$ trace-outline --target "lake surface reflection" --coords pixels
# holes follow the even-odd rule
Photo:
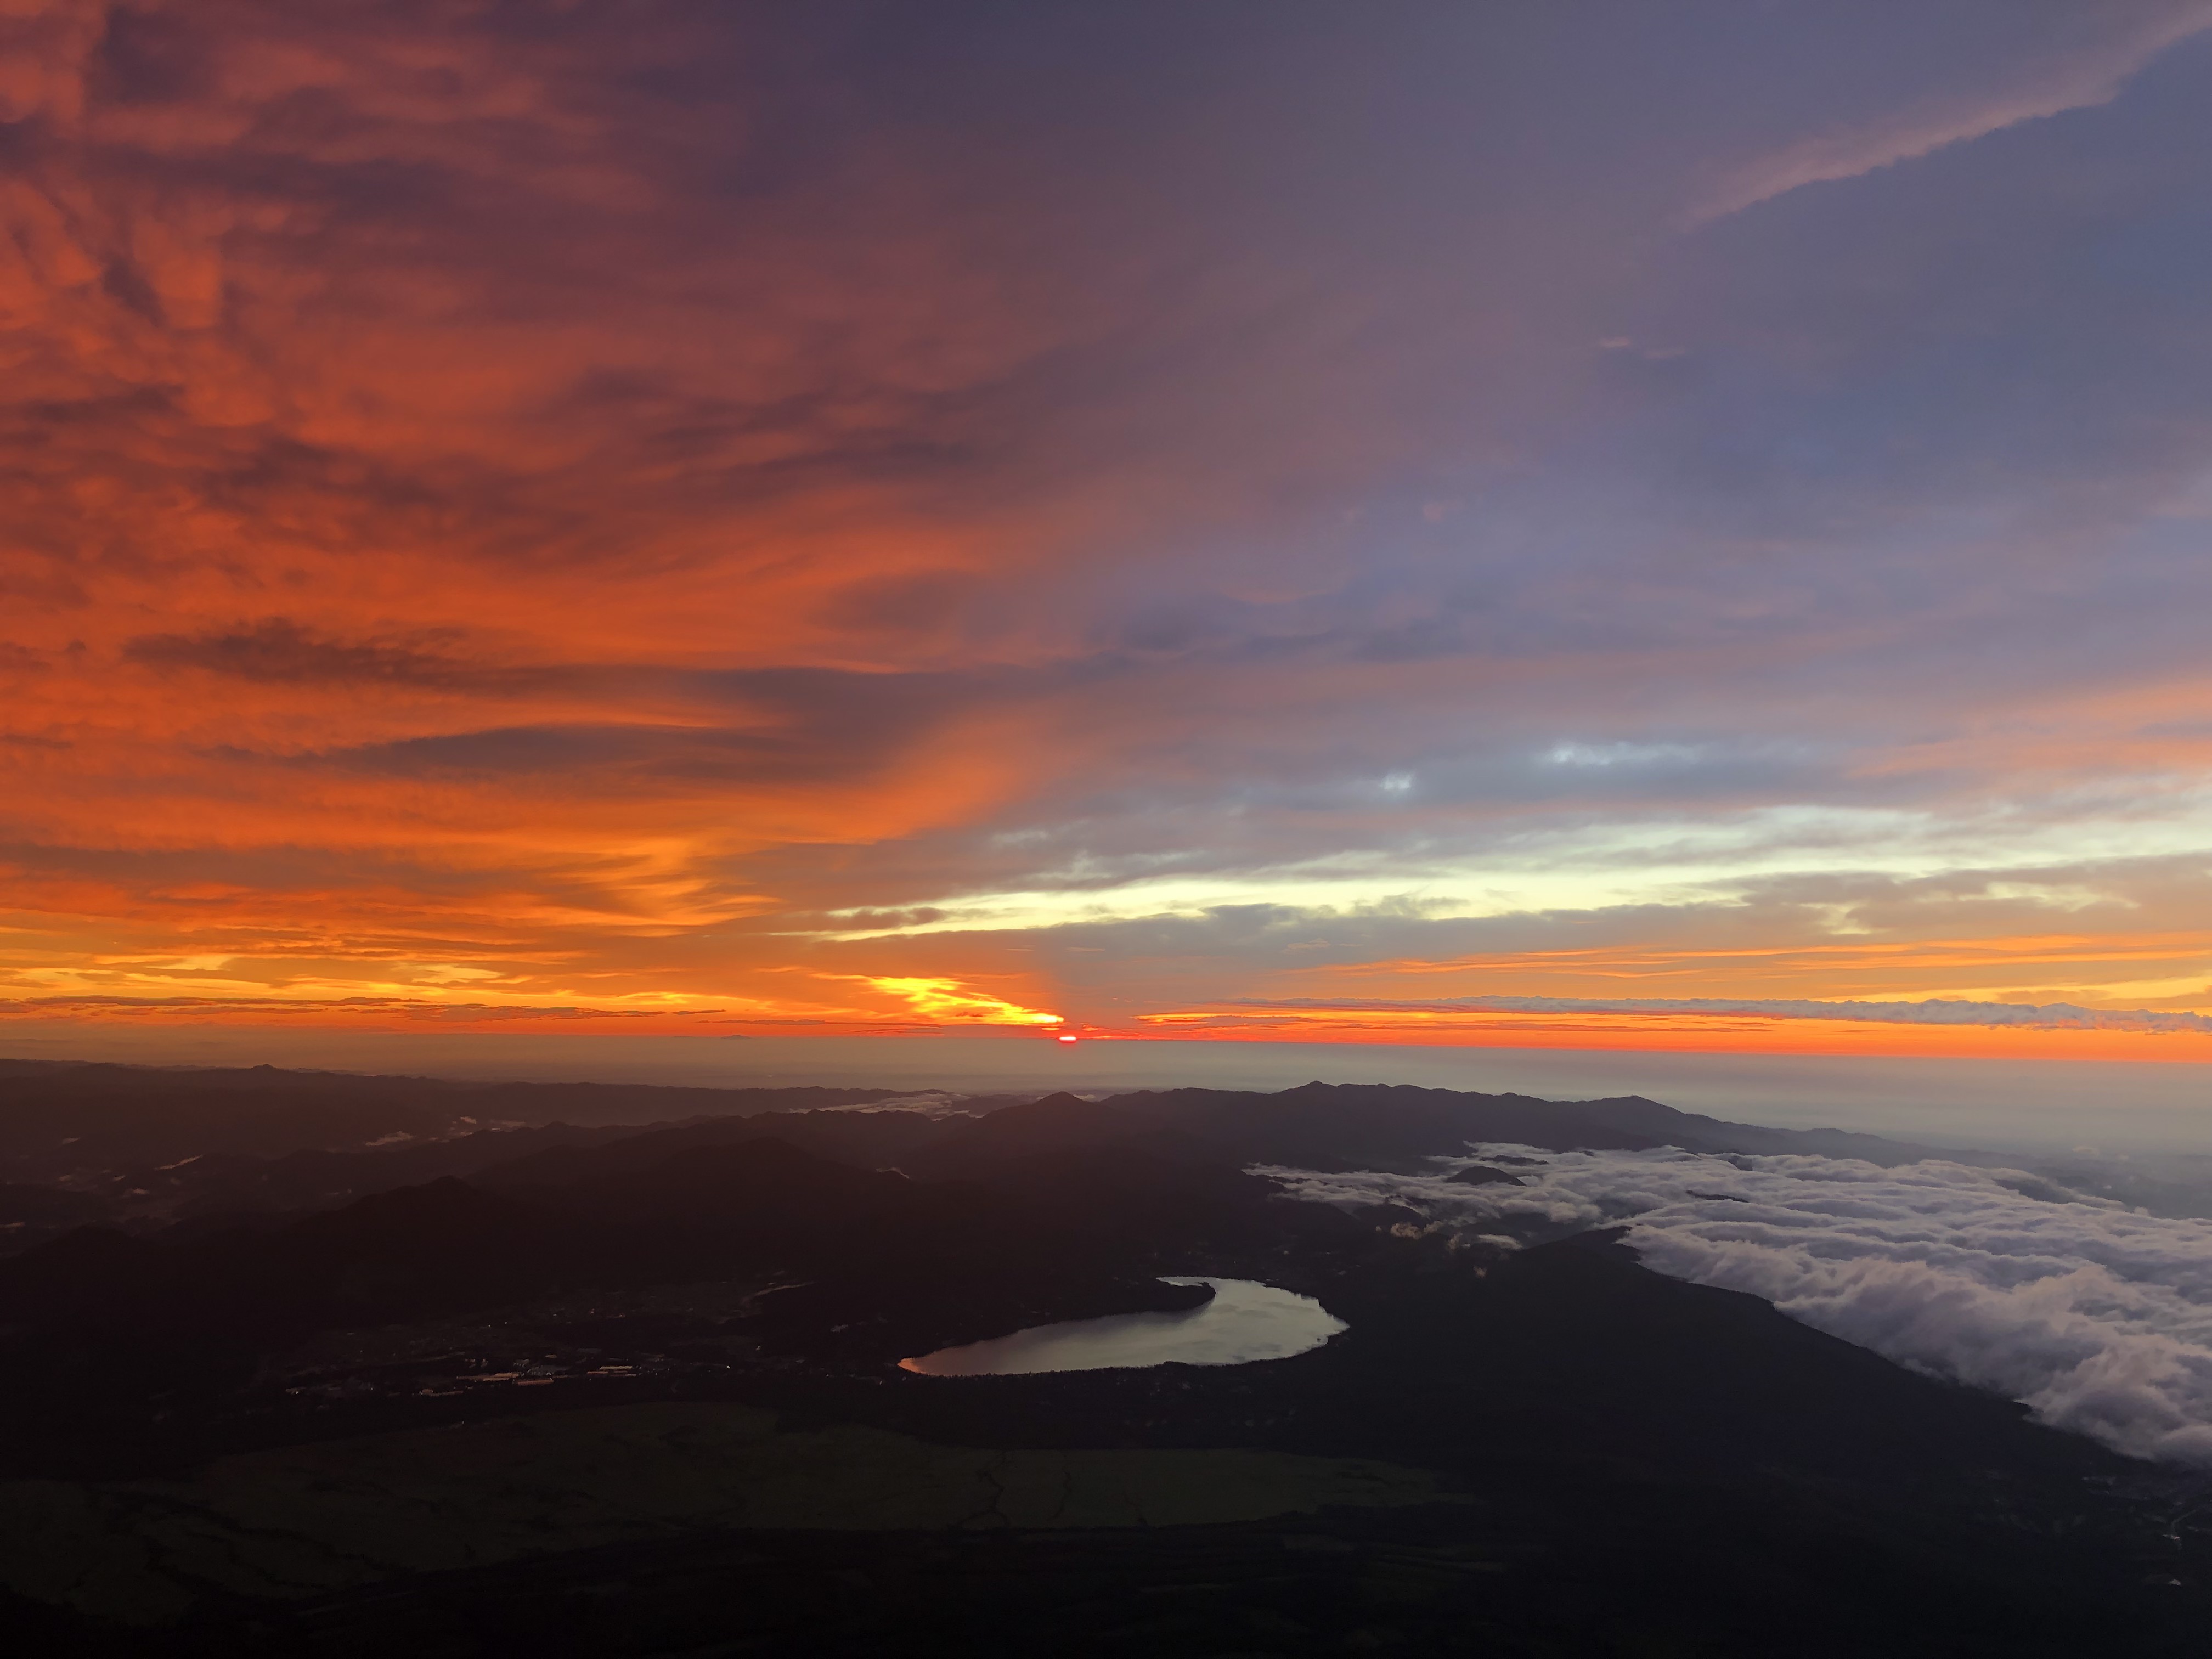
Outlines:
[[[1141,1313],[1048,1325],[900,1361],[902,1370],[933,1376],[1010,1375],[1152,1366],[1170,1362],[1221,1366],[1289,1357],[1319,1346],[1347,1327],[1308,1297],[1255,1281],[1203,1277],[1172,1277],[1163,1283],[1212,1285],[1214,1296],[1200,1307],[1180,1311]]]

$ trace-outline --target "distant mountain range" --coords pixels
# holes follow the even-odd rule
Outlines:
[[[652,1159],[659,1152],[745,1138],[738,1124],[773,1117],[777,1136],[834,1157],[923,1174],[953,1173],[1040,1150],[1141,1142],[1158,1154],[1342,1168],[1395,1168],[1480,1140],[1515,1140],[1546,1148],[1677,1146],[1702,1151],[1816,1153],[1896,1164],[1930,1155],[1932,1149],[1839,1130],[1785,1130],[1721,1121],[1634,1097],[1574,1103],[1407,1086],[1310,1085],[1276,1093],[1193,1089],[1139,1091],[1100,1100],[817,1087],[703,1089],[622,1085],[461,1082],[252,1068],[210,1071],[0,1060],[0,1249],[24,1247],[90,1220],[140,1228],[199,1218],[319,1207],[390,1188],[543,1159],[494,1181],[544,1179],[582,1159]]]

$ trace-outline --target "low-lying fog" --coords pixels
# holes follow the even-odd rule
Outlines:
[[[1686,1154],[1679,1151],[1545,1152],[1524,1146],[1490,1146],[1418,1175],[1261,1169],[1296,1197],[1354,1207],[1397,1202],[1411,1206],[1405,1224],[1513,1247],[1614,1223],[1650,1268],[1680,1279],[1754,1294],[1808,1324],[1918,1370],[2024,1401],[2041,1420],[2139,1456],[2212,1467],[2212,1220],[2154,1216],[2112,1199],[2070,1190],[2038,1175],[1934,1160],[1893,1168],[1821,1157]]]

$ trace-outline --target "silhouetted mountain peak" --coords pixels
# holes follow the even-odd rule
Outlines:
[[[1463,1167],[1446,1178],[1456,1184],[1476,1186],[1510,1184],[1518,1186],[1523,1184],[1522,1179],[1503,1169],[1484,1164],[1474,1164]]]

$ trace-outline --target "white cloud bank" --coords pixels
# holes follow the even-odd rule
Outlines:
[[[1299,1198],[1351,1206],[1408,1201],[1437,1224],[1473,1237],[1620,1224],[1646,1266],[1677,1279],[1755,1294],[1796,1319],[1914,1369],[2020,1400],[2042,1421],[2141,1457],[2212,1468],[2212,1221],[2152,1218],[2104,1200],[2068,1194],[2034,1176],[1932,1161],[1888,1170],[1857,1161],[1804,1157],[1705,1156],[1674,1151],[1549,1153],[1495,1146],[1419,1176],[1262,1170]],[[1456,1185],[1447,1177],[1466,1164],[1506,1155],[1526,1187]]]

